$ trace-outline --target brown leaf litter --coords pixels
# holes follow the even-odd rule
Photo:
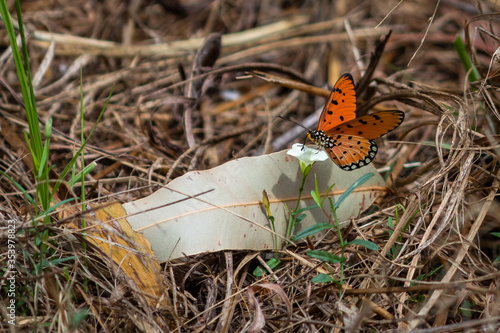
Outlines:
[[[86,179],[87,210],[68,202],[52,215],[52,224],[33,223],[35,210],[12,180],[33,195],[32,162],[23,137],[28,125],[6,33],[2,33],[0,116],[1,146],[1,169],[12,181],[1,175],[0,233],[1,263],[8,263],[8,221],[15,221],[17,255],[14,269],[2,268],[0,275],[4,286],[11,271],[15,271],[17,330],[45,332],[60,331],[297,332],[384,331],[497,331],[500,323],[499,265],[493,261],[500,256],[499,216],[499,121],[498,64],[499,30],[497,8],[493,2],[430,1],[402,2],[397,7],[386,1],[174,1],[74,1],[70,2],[34,1],[21,3],[41,125],[53,118],[50,163],[59,174],[80,146],[81,131],[88,135],[114,84],[113,96],[86,149],[85,166],[96,161],[97,167]],[[277,116],[291,118],[313,128],[318,116],[308,117],[326,101],[310,94],[335,82],[343,72],[351,72],[358,82],[359,115],[374,109],[397,109],[405,111],[406,119],[401,127],[377,142],[380,148],[375,162],[392,191],[367,212],[353,219],[345,237],[370,240],[380,246],[377,252],[353,245],[346,249],[345,284],[313,284],[310,279],[322,272],[340,280],[340,264],[325,263],[306,255],[309,248],[305,241],[280,253],[281,265],[260,279],[251,274],[267,254],[249,251],[204,254],[158,265],[147,251],[147,242],[133,237],[113,218],[97,217],[104,224],[92,223],[93,218],[116,203],[142,198],[170,180],[192,170],[208,169],[237,157],[262,154],[290,147],[293,141],[302,142],[305,133]],[[461,33],[482,80],[470,83],[452,43]],[[329,232],[322,239],[309,238],[309,246],[340,256],[337,233]],[[80,184],[59,194],[59,200],[80,195]],[[80,68],[83,73],[83,130],[80,126]],[[2,329],[9,330],[7,305],[0,305]],[[127,252],[104,250],[111,243]],[[137,255],[132,259],[125,254],[133,250]],[[41,243],[49,248],[42,256]],[[6,300],[8,288],[0,292]]]

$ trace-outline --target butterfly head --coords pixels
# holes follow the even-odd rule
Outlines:
[[[327,139],[326,135],[325,135],[324,131],[320,130],[311,130],[313,131],[308,131],[307,136],[313,143],[320,147],[324,147],[325,145],[325,139]]]

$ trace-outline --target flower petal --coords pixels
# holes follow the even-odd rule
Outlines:
[[[308,147],[301,144],[295,143],[292,147],[286,154],[296,157],[300,161],[306,165],[310,165],[317,161],[324,161],[329,158],[328,154],[323,150],[320,150]]]

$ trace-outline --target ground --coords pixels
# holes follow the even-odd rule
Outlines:
[[[8,301],[0,306],[2,331],[159,332],[311,332],[428,330],[434,332],[467,331],[496,332],[500,327],[499,258],[500,254],[498,138],[499,125],[498,60],[498,5],[492,1],[271,1],[82,1],[32,1],[21,3],[38,123],[44,143],[51,123],[48,165],[52,166],[48,184],[55,194],[45,211],[35,189],[43,188],[24,135],[34,136],[5,29],[0,29],[1,55],[0,140],[0,228],[1,298]],[[384,192],[367,209],[355,216],[339,234],[334,227],[320,237],[316,234],[277,253],[260,249],[204,253],[173,260],[158,260],[136,233],[111,218],[121,206],[157,191],[159,187],[193,170],[208,170],[240,157],[265,155],[290,148],[294,142],[304,142],[307,130],[294,131],[295,122],[313,130],[320,116],[307,117],[323,107],[330,89],[343,73],[351,73],[356,83],[357,116],[387,110],[403,110],[406,120],[397,128],[375,141],[379,149],[373,163],[385,181]],[[120,266],[121,250],[131,248],[141,249],[132,271]],[[58,189],[53,186],[81,146],[82,134],[86,141],[84,152]],[[95,162],[94,168],[85,175],[84,192],[76,173]],[[262,266],[273,255],[282,262],[270,272]],[[111,240],[123,246],[113,254],[107,251]],[[109,208],[107,218],[92,209],[99,206]],[[14,1],[8,1],[8,9],[17,23]],[[363,244],[339,245],[355,239],[372,242]],[[266,272],[262,277],[253,273],[259,265]],[[319,283],[314,280],[320,274],[330,282]],[[323,250],[333,257],[313,256]],[[104,241],[92,240],[97,233]]]

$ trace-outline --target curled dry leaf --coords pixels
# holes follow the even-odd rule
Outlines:
[[[259,301],[255,295],[255,291],[253,286],[248,288],[248,300],[250,307],[254,310],[254,314],[253,318],[248,327],[247,332],[260,332],[265,325],[265,318],[262,311]]]
[[[256,297],[255,293],[262,289],[267,289],[271,291],[274,291],[285,304],[287,309],[288,317],[288,321],[292,313],[292,306],[290,301],[286,294],[280,285],[272,283],[262,283],[260,284],[254,284],[248,288],[248,293],[249,305],[255,310],[255,314],[253,319],[247,331],[248,332],[260,332],[265,324],[265,319],[257,297]],[[284,326],[288,325],[287,321]]]

